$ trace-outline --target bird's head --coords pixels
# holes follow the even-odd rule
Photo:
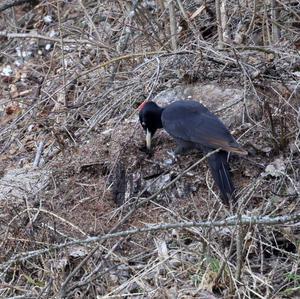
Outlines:
[[[157,129],[162,128],[161,113],[162,115],[163,108],[160,107],[155,103],[151,101],[145,101],[138,107],[139,113],[139,119],[142,126],[146,133],[146,146],[149,151],[151,148],[151,140]]]

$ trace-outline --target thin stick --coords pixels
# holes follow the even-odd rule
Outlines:
[[[253,8],[252,17],[248,28],[245,34],[245,36],[248,36],[252,30],[252,29],[254,25],[255,20],[257,12],[257,0],[254,0]]]
[[[38,167],[40,162],[41,156],[43,152],[44,147],[44,143],[42,140],[38,145],[37,150],[33,164],[33,167]]]
[[[215,1],[217,22],[218,34],[218,48],[221,49],[223,48],[223,32],[222,28],[223,28],[222,24],[221,15],[221,7],[220,0],[217,0]]]
[[[115,238],[124,237],[147,232],[151,232],[184,228],[199,227],[205,228],[218,227],[222,227],[242,225],[266,225],[271,226],[281,224],[287,224],[287,223],[300,221],[300,214],[296,214],[292,215],[286,215],[274,217],[264,216],[252,216],[242,215],[240,219],[236,216],[228,217],[222,220],[213,221],[189,222],[183,222],[166,224],[162,224],[147,226],[140,228],[134,229],[103,235],[93,237],[89,237],[85,239],[81,240],[72,241],[56,245],[52,245],[47,248],[39,250],[20,253],[14,256],[7,262],[1,265],[0,264],[0,269],[2,269],[13,263],[19,261],[23,261],[28,259],[54,250],[63,248],[69,246],[81,244],[85,244],[102,241]]]
[[[239,226],[237,232],[237,240],[236,244],[237,258],[237,262],[236,273],[235,277],[237,281],[240,281],[242,271],[243,261],[243,248],[244,238],[243,227],[241,226]],[[240,215],[237,216],[240,217]]]
[[[280,28],[276,22],[279,17],[279,10],[278,5],[276,0],[272,0],[271,3],[271,18],[273,22],[272,23],[272,40],[273,44],[278,42],[280,38],[281,33],[280,32]]]
[[[54,42],[61,43],[61,39],[59,38],[51,37],[43,35],[38,34],[26,33],[12,33],[5,31],[0,31],[0,36],[6,37],[10,39],[11,38],[33,38],[51,41]],[[68,39],[64,38],[64,43],[81,44],[91,44],[99,47],[100,48],[110,49],[111,51],[111,48],[105,45],[100,43],[99,41],[95,41],[86,39],[77,39],[79,40],[72,39]]]
[[[59,28],[60,37],[61,53],[62,54],[61,57],[62,70],[63,70],[62,74],[63,80],[63,90],[59,97],[57,98],[60,103],[59,102],[60,106],[62,104],[61,101],[61,99],[65,107],[67,107],[66,96],[66,78],[65,73],[66,75],[66,70],[65,66],[66,66],[65,62],[64,47],[64,42],[62,29],[60,13],[60,4],[58,0],[57,1],[57,13]],[[61,98],[62,95],[62,100]]]
[[[90,25],[90,27],[92,27],[94,31],[97,36],[98,40],[101,41],[101,37],[95,25],[95,24],[89,14],[87,10],[82,2],[82,0],[79,0],[79,4],[83,10],[86,17]]]
[[[171,48],[175,51],[177,48],[177,44],[176,35],[177,33],[175,13],[174,5],[173,1],[170,1],[169,4],[169,12],[170,24],[171,42]]]

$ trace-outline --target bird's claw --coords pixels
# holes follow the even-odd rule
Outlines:
[[[173,160],[175,161],[173,162],[177,162],[178,161],[176,153],[173,151],[167,151],[167,153],[172,159]]]

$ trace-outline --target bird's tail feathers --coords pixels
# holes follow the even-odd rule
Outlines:
[[[228,205],[230,201],[234,201],[235,200],[234,195],[234,191],[235,189],[233,183],[231,179],[230,169],[227,160],[228,153],[224,152],[225,151],[220,151],[208,157],[208,161],[209,165],[213,178],[220,190],[223,203]]]

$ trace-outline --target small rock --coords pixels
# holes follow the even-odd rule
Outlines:
[[[47,51],[49,51],[52,47],[52,45],[50,44],[46,44],[45,49]]]
[[[281,159],[276,159],[275,161],[268,165],[265,169],[265,172],[261,175],[265,176],[272,175],[270,176],[277,177],[281,177],[285,170],[285,165],[283,160]]]
[[[43,17],[43,21],[48,24],[52,22],[53,20],[52,16],[51,15],[47,15]]]
[[[171,159],[166,159],[168,160],[164,160],[163,164],[166,166],[172,165],[173,164],[173,160]]]
[[[13,72],[13,71],[10,65],[6,65],[8,66],[3,67],[1,74],[3,76],[11,76]]]

